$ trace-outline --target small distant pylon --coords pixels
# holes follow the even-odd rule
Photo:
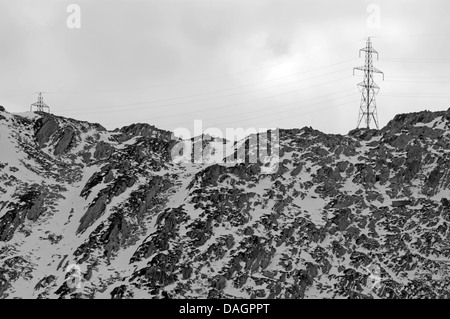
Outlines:
[[[48,113],[50,113],[50,107],[46,104],[44,103],[43,99],[42,92],[39,92],[38,95],[38,99],[36,103],[31,104],[30,108],[30,112],[31,112],[33,107],[36,107],[36,111],[39,112],[44,112],[45,107],[47,110],[48,108]]]
[[[361,99],[359,115],[358,119],[357,128],[358,128],[365,117],[366,128],[370,129],[371,120],[373,119],[376,127],[378,130],[379,128],[377,110],[375,98],[376,94],[378,94],[380,88],[378,86],[374,81],[373,77],[373,73],[378,73],[382,74],[384,81],[384,73],[373,66],[372,54],[376,54],[378,59],[378,52],[372,48],[372,43],[370,38],[371,37],[367,38],[366,47],[359,51],[359,56],[361,56],[361,51],[365,52],[365,65],[360,67],[355,67],[353,70],[353,76],[356,70],[364,71],[364,81],[358,84],[360,88],[361,94]]]

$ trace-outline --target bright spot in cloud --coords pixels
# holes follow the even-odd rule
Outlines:
[[[265,76],[264,80],[274,80],[278,79],[282,80],[286,82],[290,82],[295,81],[298,68],[298,64],[294,61],[284,61],[286,62],[278,63],[274,64],[272,67],[268,68],[268,70]]]

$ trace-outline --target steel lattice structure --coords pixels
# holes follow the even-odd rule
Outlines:
[[[30,108],[30,112],[31,112],[33,107],[36,107],[36,111],[39,112],[44,112],[44,108],[46,108],[48,109],[48,113],[50,113],[50,107],[46,104],[44,103],[42,93],[41,91],[38,95],[38,101],[35,103],[31,104]]]
[[[361,100],[357,128],[358,128],[365,118],[366,128],[370,129],[371,120],[373,119],[377,129],[379,129],[377,110],[375,98],[380,89],[374,81],[373,77],[374,73],[381,73],[384,81],[384,73],[373,66],[372,54],[376,54],[378,59],[378,52],[373,49],[371,38],[369,37],[366,43],[366,47],[359,50],[359,55],[361,58],[361,52],[365,52],[365,65],[360,67],[355,67],[353,70],[353,75],[355,74],[355,70],[359,70],[364,72],[364,78],[363,82],[359,83],[358,86],[361,92]]]

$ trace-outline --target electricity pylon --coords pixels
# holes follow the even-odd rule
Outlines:
[[[36,111],[39,112],[44,112],[44,108],[46,108],[48,109],[48,113],[50,113],[50,107],[44,103],[43,99],[42,92],[39,92],[38,95],[38,101],[35,103],[31,104],[30,109],[30,113],[32,110],[33,106],[36,107]]]
[[[372,48],[372,43],[369,36],[366,43],[366,48],[360,49],[359,54],[361,58],[361,52],[365,52],[365,65],[360,67],[355,67],[353,70],[353,75],[355,74],[355,70],[360,70],[364,72],[364,78],[363,82],[359,83],[357,87],[360,87],[361,95],[360,109],[359,114],[357,128],[358,128],[365,117],[366,128],[370,129],[371,120],[373,119],[376,127],[379,130],[377,110],[375,98],[376,94],[378,93],[380,88],[378,86],[374,81],[373,76],[374,73],[378,73],[382,74],[384,81],[384,73],[373,66],[372,54],[376,54],[378,59],[378,52]]]

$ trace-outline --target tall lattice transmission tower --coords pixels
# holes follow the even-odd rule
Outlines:
[[[42,92],[39,92],[38,94],[38,98],[37,102],[30,105],[30,112],[31,112],[33,107],[36,107],[36,111],[40,112],[44,112],[45,107],[47,110],[48,108],[48,113],[50,113],[50,107],[46,104],[45,104],[43,99]]]
[[[373,66],[372,54],[376,54],[378,59],[378,52],[373,49],[371,38],[367,38],[366,47],[359,50],[359,55],[361,58],[361,52],[365,52],[365,65],[360,67],[355,67],[353,70],[353,75],[355,74],[355,70],[360,70],[364,72],[364,78],[363,82],[359,83],[358,86],[361,92],[361,98],[357,129],[364,120],[367,129],[370,129],[371,120],[373,120],[377,129],[379,128],[377,110],[375,97],[380,88],[378,86],[374,81],[373,74],[378,73],[382,74],[384,81],[384,73]]]

